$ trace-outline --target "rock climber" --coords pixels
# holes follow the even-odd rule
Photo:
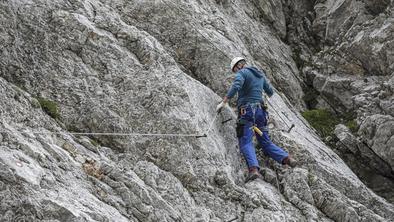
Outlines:
[[[228,101],[238,93],[237,105],[238,111],[238,117],[236,130],[239,143],[240,149],[247,163],[249,171],[246,181],[253,180],[261,176],[259,172],[260,169],[252,139],[254,134],[265,153],[279,163],[293,167],[297,164],[296,160],[290,157],[288,153],[271,141],[268,132],[267,119],[268,121],[268,113],[265,107],[262,95],[263,91],[270,97],[273,95],[273,91],[263,72],[254,67],[247,66],[246,60],[241,57],[236,57],[231,62],[230,67],[232,72],[236,74],[231,87],[221,103],[217,107],[217,112],[220,112],[228,103]],[[254,130],[255,125],[258,129]]]

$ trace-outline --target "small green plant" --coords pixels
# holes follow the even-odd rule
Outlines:
[[[353,134],[357,132],[358,128],[358,126],[356,120],[352,119],[354,120],[347,121],[345,125],[348,127]]]
[[[98,147],[100,146],[100,144],[96,139],[90,138],[90,141],[93,146]]]
[[[40,105],[44,112],[51,116],[51,117],[55,119],[59,119],[60,117],[59,109],[57,104],[54,102],[44,98],[39,97],[41,98],[37,98],[37,99],[40,104]]]
[[[39,102],[36,98],[33,98],[31,101],[31,103],[32,107],[38,109],[36,108],[41,108],[41,106]]]
[[[27,90],[24,84],[19,82],[15,83],[16,88],[22,91],[27,91]]]
[[[317,180],[318,178],[310,172],[308,172],[308,185],[310,186],[314,184]]]
[[[331,113],[327,110],[323,109],[312,109],[314,110],[309,110],[302,113],[302,115],[319,133],[323,138],[325,138],[329,136],[332,136],[336,125],[340,123],[340,121],[339,117]]]
[[[66,127],[69,132],[81,132],[74,124],[70,124],[66,126]]]

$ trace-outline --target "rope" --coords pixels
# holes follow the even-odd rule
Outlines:
[[[167,137],[194,137],[198,138],[203,137],[207,137],[208,132],[212,129],[215,122],[218,116],[218,115],[217,111],[212,122],[207,130],[202,134],[188,134],[166,133],[136,133],[132,132],[128,133],[120,133],[114,132],[116,133],[106,132],[52,132],[34,131],[26,132],[20,131],[18,132],[24,133],[28,133],[44,135],[62,135],[66,134],[73,135],[81,135],[102,136],[146,136]],[[0,133],[5,133],[9,134],[13,132],[8,131],[0,130]]]
[[[208,129],[207,128],[206,133],[208,133],[212,128],[218,116],[219,112],[216,112],[216,113],[212,122]]]
[[[287,219],[287,214],[286,216],[285,211],[284,208],[283,210],[284,206],[282,202],[282,200],[279,201],[281,201],[282,209],[281,207],[282,214],[283,214],[285,218],[285,222],[289,221]],[[278,179],[277,172],[275,172],[277,187],[279,193],[281,193],[280,190],[279,181]]]
[[[284,120],[284,119],[275,108],[271,102],[267,99],[266,101],[267,101],[274,111],[278,116],[284,123],[287,127],[289,127],[287,121]]]
[[[152,133],[120,133],[100,132],[85,132],[87,133],[79,132],[49,132],[35,131],[32,131],[28,132],[21,132],[24,133],[40,134],[45,135],[62,135],[66,134],[75,135],[98,135],[117,136],[156,136],[181,137],[191,137],[202,136],[199,134],[172,134]],[[0,131],[0,133],[11,133],[13,132],[5,131]]]

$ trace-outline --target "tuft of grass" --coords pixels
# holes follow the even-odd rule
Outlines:
[[[336,125],[340,123],[340,118],[327,110],[323,109],[315,109],[311,110],[308,110],[302,113],[302,115],[318,132],[323,138],[330,137],[328,136],[332,137]]]
[[[37,98],[37,99],[40,104],[40,105],[44,112],[51,116],[52,118],[56,119],[60,119],[60,115],[58,105],[54,102],[44,98],[39,97],[41,98]]]
[[[310,186],[314,184],[317,180],[318,178],[310,172],[308,172],[308,185]]]
[[[36,98],[32,98],[31,100],[31,104],[33,108],[38,109],[36,108],[41,108],[41,106],[39,102]]]
[[[353,134],[357,132],[358,130],[358,126],[356,120],[352,119],[354,120],[351,120],[347,121],[345,125],[348,127]]]
[[[90,138],[90,141],[93,146],[98,147],[100,146],[100,144],[97,140]]]

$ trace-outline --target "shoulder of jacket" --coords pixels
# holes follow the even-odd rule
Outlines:
[[[266,71],[263,69],[258,69],[261,73],[263,77],[266,77]],[[257,69],[257,68],[256,67],[256,69]]]
[[[263,69],[255,67],[256,66],[250,66],[249,68],[254,70],[263,74],[265,74],[265,71]]]
[[[248,75],[251,71],[245,68],[244,68],[240,70],[236,73],[244,77],[246,77],[246,75]]]

